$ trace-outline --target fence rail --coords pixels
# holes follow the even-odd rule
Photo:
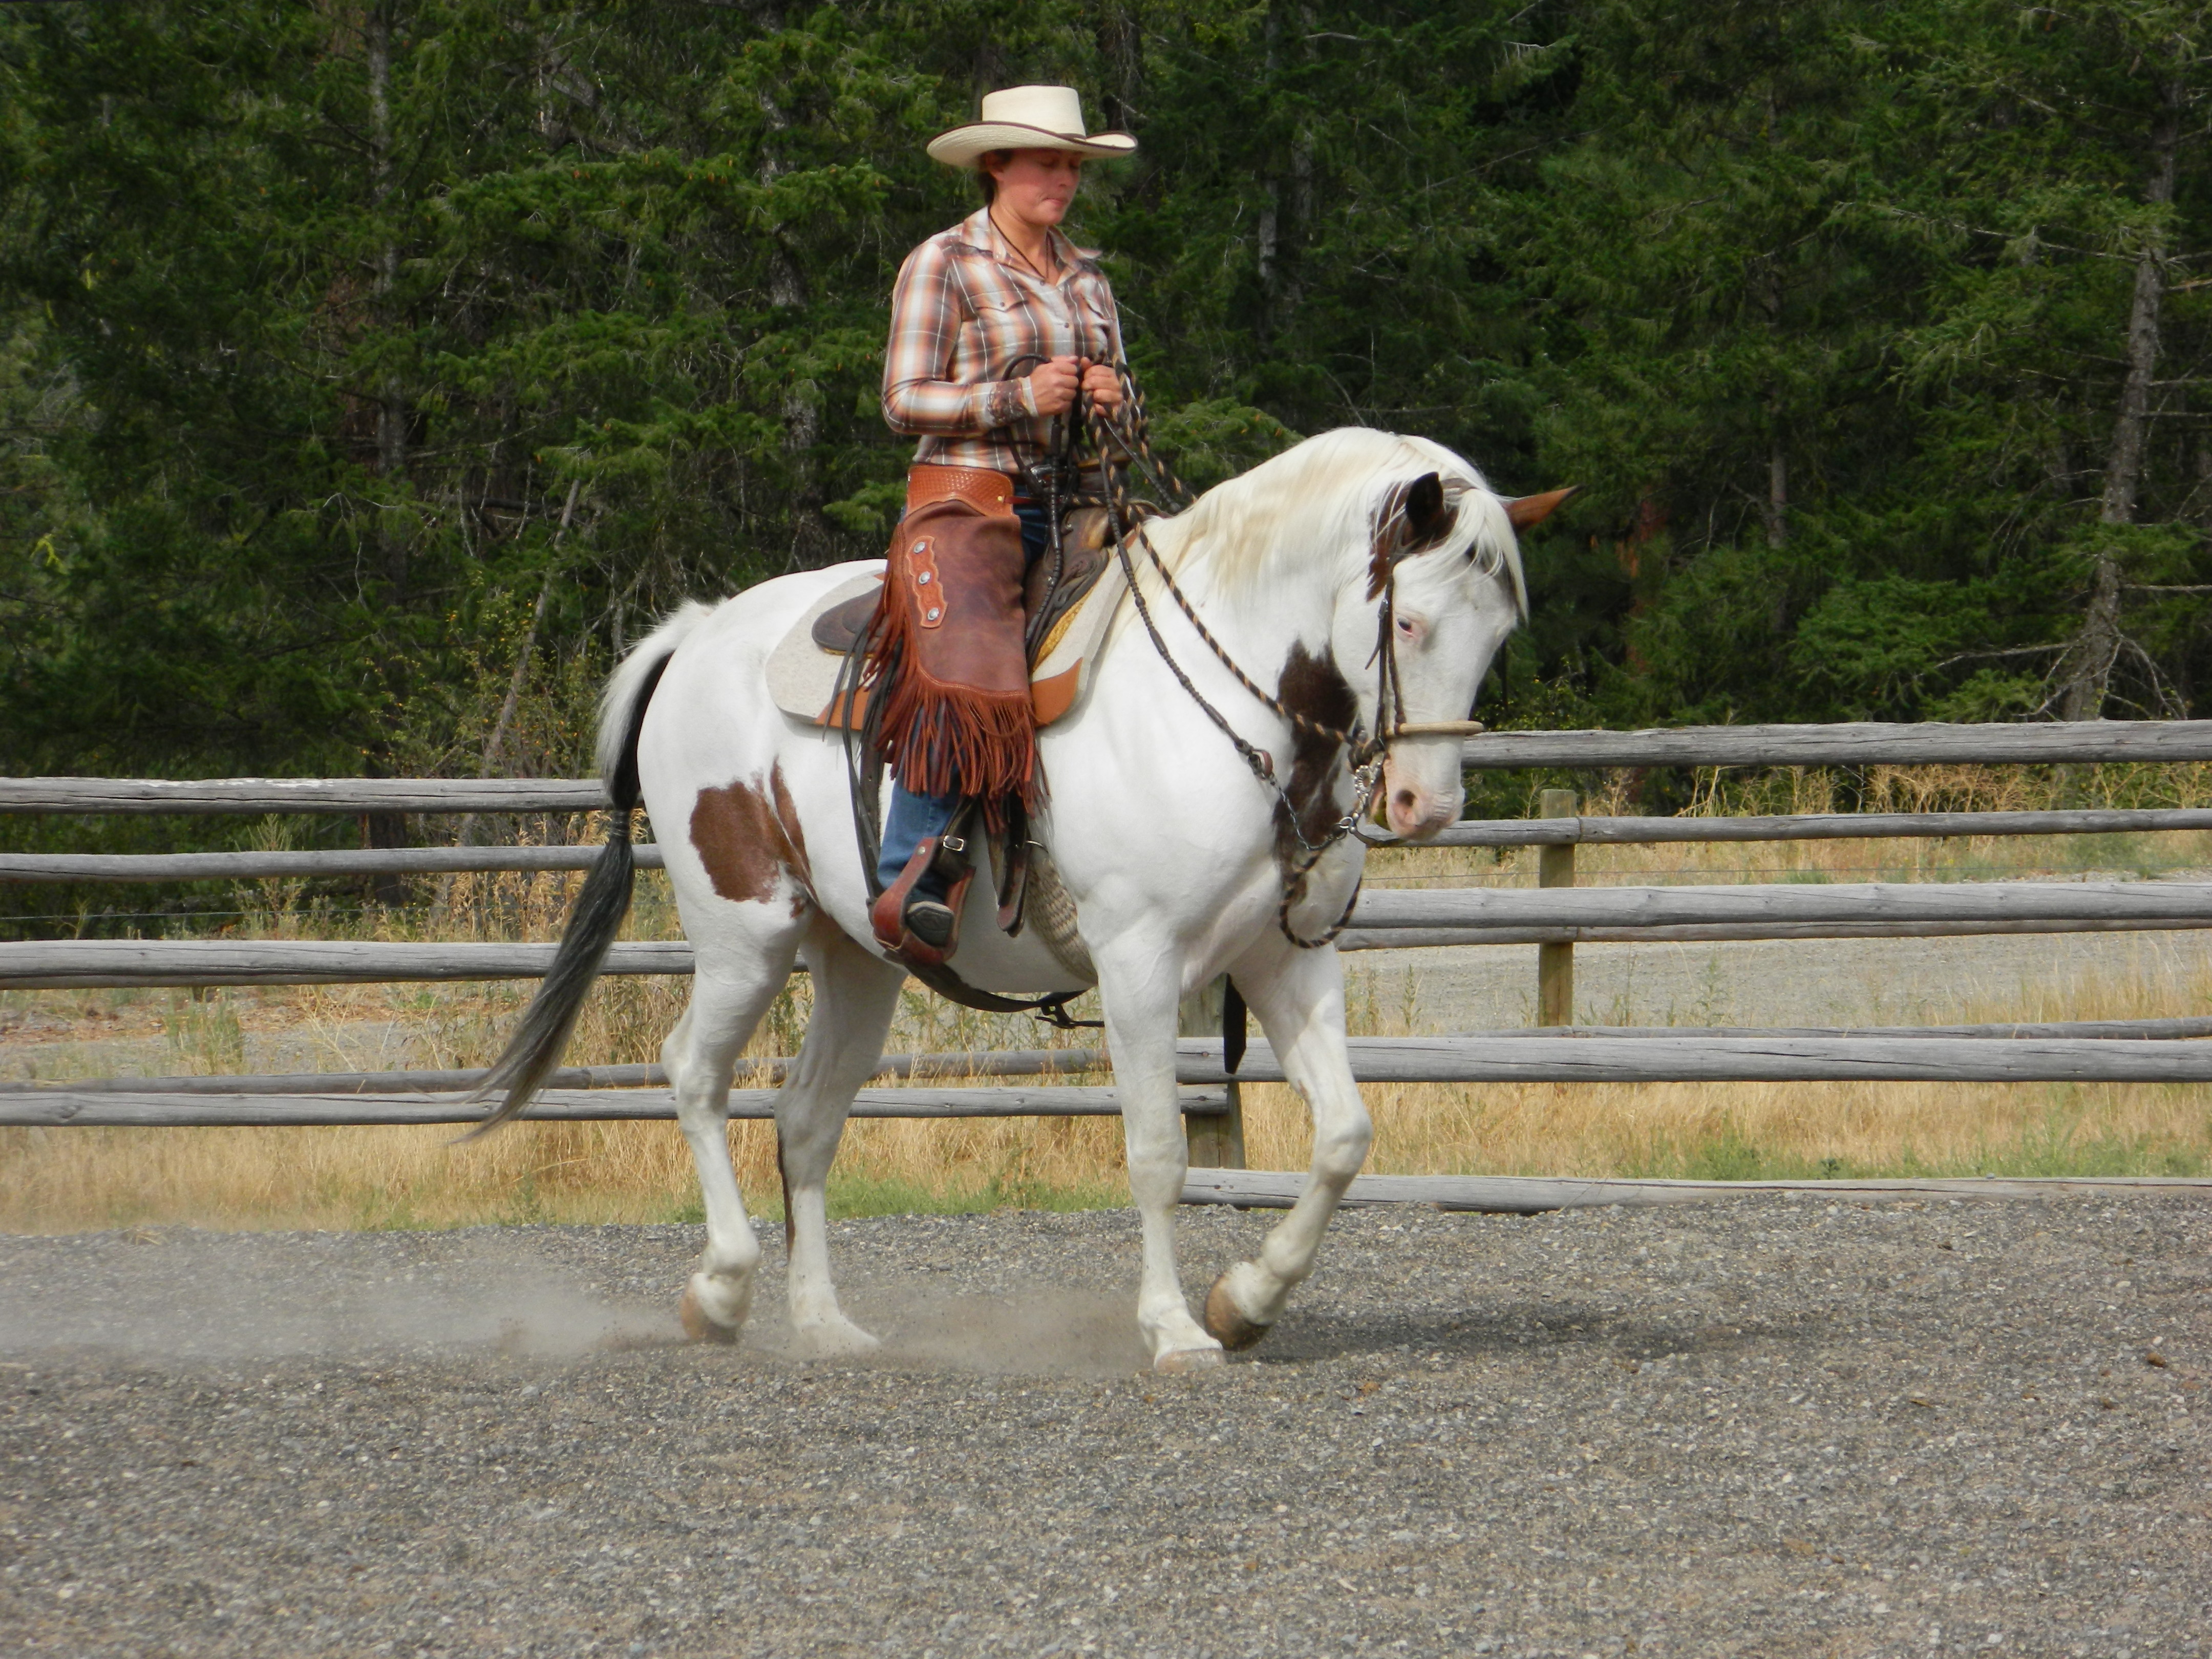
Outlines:
[[[2212,1017],[2126,1020],[1978,1024],[1939,1027],[1802,1028],[1570,1027],[1456,1032],[1447,1040],[1471,1045],[1508,1038],[1577,1039],[1828,1038],[2175,1041],[2212,1037]],[[0,1079],[0,1095],[71,1093],[253,1094],[313,1095],[467,1093],[481,1085],[489,1073],[480,1069],[416,1069],[375,1072],[115,1078],[49,1081]],[[890,1053],[881,1056],[871,1077],[951,1080],[981,1076],[1037,1077],[1111,1071],[1110,1055],[1102,1048]],[[547,1088],[569,1090],[665,1087],[671,1079],[657,1063],[558,1068],[544,1080]],[[1177,1064],[1194,1078],[1217,1079],[1221,1074],[1222,1047],[1218,1038],[1179,1039]],[[781,1083],[794,1060],[779,1057],[739,1061],[737,1079],[742,1087]]]
[[[1389,890],[1364,891],[1352,912],[1352,925],[1364,929],[1461,927],[1636,927],[1758,923],[1911,924],[2015,921],[2212,921],[2212,883],[2136,882],[1800,884],[1790,883],[1644,887]]]
[[[460,981],[542,978],[550,969],[557,946],[552,944],[210,940],[76,940],[0,944],[0,988],[75,988]],[[601,972],[619,975],[689,975],[692,970],[692,949],[683,942],[617,944],[610,950]]]
[[[2194,762],[2212,760],[2212,720],[2052,722],[2007,724],[1859,723],[1664,728],[1633,731],[1499,732],[1467,739],[1464,763],[1478,769],[1698,766]],[[434,813],[588,811],[605,805],[600,784],[592,780],[228,779],[187,781],[70,777],[0,779],[0,812],[238,814],[390,811]]]
[[[0,854],[0,882],[146,882],[268,878],[317,878],[357,875],[419,875],[459,873],[580,872],[590,869],[600,850],[598,845],[505,846],[147,854]],[[634,859],[639,868],[663,868],[662,851],[652,842],[635,844]]]
[[[1627,1033],[1495,1033],[1470,1037],[1353,1039],[1349,1046],[1354,1076],[1363,1083],[1875,1081],[2212,1083],[2212,1042],[2137,1033],[2127,1040],[2033,1035],[1955,1036],[1946,1033],[1806,1035],[1644,1030]],[[100,1079],[94,1083],[17,1085],[0,1091],[0,1126],[136,1127],[475,1124],[489,1109],[466,1094],[481,1073],[396,1074],[239,1079]],[[1119,1110],[1113,1085],[1031,1086],[864,1089],[856,1115],[912,1118],[1109,1115]],[[1179,1042],[1176,1068],[1186,1115],[1226,1115],[1233,1110],[1229,1085],[1285,1080],[1268,1044],[1252,1043],[1233,1079],[1224,1069],[1220,1042],[1201,1039]],[[666,1086],[568,1087],[556,1081],[529,1108],[530,1119],[569,1121],[672,1118],[673,1094]],[[733,1117],[771,1117],[779,1090],[755,1087],[732,1091]],[[1055,1062],[1103,1059],[1095,1051],[1042,1051]],[[406,1079],[414,1087],[361,1088]],[[658,1068],[626,1067],[624,1081]],[[1029,1075],[1049,1069],[1040,1057]]]
[[[2212,1044],[2199,1042],[1954,1037],[1718,1037],[1692,1032],[1633,1037],[1583,1036],[1573,1040],[1524,1033],[1476,1039],[1439,1037],[1352,1039],[1350,1046],[1355,1077],[1370,1083],[1942,1081],[1957,1082],[2062,1081],[2195,1083],[2212,1081]],[[1188,1084],[1224,1082],[1218,1042],[1180,1054],[1176,1076]],[[1237,1075],[1243,1082],[1281,1081],[1285,1074],[1265,1043],[1254,1042]]]
[[[1793,842],[1815,840],[2054,836],[2212,830],[2212,809],[2115,809],[2076,811],[1784,815],[1736,817],[1577,817],[1553,818],[1462,821],[1430,841],[1403,846],[1500,847]]]
[[[1410,948],[1417,945],[1823,937],[1921,937],[1972,933],[2212,928],[2212,884],[2146,881],[2116,883],[1887,884],[1378,890],[1360,896],[1345,949]],[[0,989],[461,981],[543,977],[557,948],[551,944],[97,939],[0,943]],[[676,940],[616,945],[601,971],[626,975],[688,975],[693,969],[690,945]]]
[[[2180,932],[2212,927],[2212,922],[2187,920],[2041,920],[2029,921],[1857,923],[1844,922],[1762,922],[1614,927],[1474,927],[1354,929],[1338,936],[1340,951],[1491,945],[1753,942],[1790,939],[1941,938],[2102,933]]]
[[[2134,1195],[2166,1192],[2212,1194],[2212,1177],[2091,1177],[1834,1179],[1744,1182],[1443,1176],[1362,1176],[1355,1178],[1341,1202],[1348,1207],[1417,1202],[1439,1210],[1523,1215],[1572,1208],[1654,1206],[1698,1202],[1748,1193],[1800,1192],[1844,1199],[1938,1198],[1982,1200],[2032,1199],[2090,1194]],[[1303,1173],[1235,1170],[1192,1170],[1181,1197],[1184,1205],[1226,1204],[1245,1208],[1289,1208],[1303,1193],[1306,1177]]]
[[[1583,845],[2212,830],[2212,811],[2183,809],[1988,813],[1899,813],[1684,819],[1574,817],[1571,794],[1553,791],[1544,819],[1460,823],[1428,845],[1546,848],[1550,884],[1537,889],[1370,890],[1356,908],[1346,949],[1577,941],[1865,937],[2212,927],[2212,884],[2131,882],[1575,888],[1571,849]],[[1354,1075],[1370,1083],[1914,1081],[2212,1083],[2212,1019],[1863,1030],[1558,1029],[1352,1042]],[[1863,725],[1483,734],[1465,744],[1466,764],[1479,769],[2212,761],[2212,720],[1998,726]],[[219,939],[0,944],[0,988],[329,983],[535,978],[546,972],[556,947],[548,945]],[[486,1109],[466,1097],[478,1073],[389,1072],[0,1086],[0,1124],[154,1126],[475,1123]],[[575,813],[605,805],[593,780],[132,779],[0,779],[0,813]],[[588,845],[104,855],[0,854],[0,882],[231,880],[586,870],[599,850]],[[1111,1084],[932,1085],[933,1076],[1032,1078],[1110,1070],[1103,1050],[888,1056],[854,1109],[858,1117],[1085,1116],[1117,1110]],[[532,1117],[570,1121],[672,1117],[673,1099],[657,1066],[568,1068],[538,1097]],[[1187,1039],[1177,1054],[1183,1109],[1198,1124],[1235,1123],[1239,1082],[1282,1079],[1268,1046],[1255,1042],[1231,1079],[1218,1042]],[[1458,1207],[1550,1208],[1596,1188],[1697,1188],[1700,1183],[1555,1182],[1423,1200]],[[692,965],[684,943],[617,945],[606,972],[684,975]],[[1296,1178],[1204,1177],[1208,1202],[1286,1203]],[[770,1116],[777,1091],[757,1085],[732,1092],[734,1117]],[[772,1085],[788,1062],[763,1062],[744,1080]],[[642,844],[637,863],[659,867],[660,848]]]
[[[1804,815],[1736,817],[1589,817],[1462,822],[1428,842],[1396,844],[1409,847],[1507,847],[1789,842],[1814,840],[2052,836],[2212,830],[2212,809],[2147,809],[2026,812]],[[581,872],[590,868],[599,850],[596,844],[134,854],[0,854],[0,882],[147,882],[502,872]],[[662,868],[662,848],[642,842],[633,849],[639,869]]]
[[[1498,732],[1469,738],[1464,745],[1465,765],[1480,769],[1892,764],[2191,762],[2212,760],[2212,720],[2100,721],[2003,724],[1881,723],[1687,727],[1629,731]]]
[[[607,805],[604,791],[597,780],[293,779],[241,778],[183,781],[62,776],[0,779],[0,812],[44,814],[354,814],[364,812],[484,813],[591,811]]]
[[[468,1125],[482,1122],[488,1108],[456,1093],[298,1095],[221,1094],[58,1090],[0,1094],[0,1127],[161,1127]],[[851,1114],[857,1118],[937,1119],[1109,1116],[1120,1111],[1112,1087],[1071,1085],[1043,1088],[1000,1085],[963,1089],[875,1089],[860,1091]],[[526,1114],[532,1121],[599,1121],[674,1120],[673,1092],[665,1089],[542,1091]],[[729,1115],[741,1120],[771,1120],[781,1091],[771,1089],[732,1090]],[[1181,1105],[1188,1116],[1221,1116],[1230,1110],[1226,1090],[1183,1091]]]

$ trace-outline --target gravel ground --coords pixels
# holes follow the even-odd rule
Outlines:
[[[1145,1376],[1129,1315],[1137,1236],[1128,1212],[868,1219],[836,1229],[849,1306],[893,1339],[878,1364],[799,1364],[767,1321],[736,1351],[679,1346],[670,1309],[699,1233],[685,1227],[483,1230],[447,1234],[217,1235],[184,1231],[0,1240],[0,1652],[83,1656],[392,1654],[638,1655],[1913,1654],[1966,1650],[2085,1656],[2212,1652],[2212,1492],[2207,1488],[2212,1204],[2186,1198],[1839,1206],[1805,1196],[1514,1219],[1382,1209],[1343,1216],[1309,1292],[1255,1357],[1198,1378]],[[1182,1218],[1194,1288],[1255,1240],[1267,1217],[1205,1210]],[[763,1307],[781,1302],[781,1239],[771,1237]]]

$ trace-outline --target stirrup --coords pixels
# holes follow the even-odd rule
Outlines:
[[[966,842],[963,837],[949,835],[923,838],[895,883],[878,897],[869,912],[872,928],[878,942],[902,959],[931,967],[941,967],[957,947],[961,908],[975,872],[965,858]],[[915,895],[915,888],[921,875],[933,866],[948,884],[943,901]]]

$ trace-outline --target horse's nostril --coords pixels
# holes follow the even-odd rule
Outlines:
[[[1417,802],[1415,793],[1409,789],[1401,789],[1396,792],[1393,799],[1393,805],[1402,812],[1410,813],[1414,811]]]

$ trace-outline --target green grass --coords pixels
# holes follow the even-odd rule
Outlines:
[[[1130,1202],[1127,1187],[1103,1183],[1058,1186],[1033,1182],[997,1182],[968,1194],[940,1192],[898,1178],[833,1175],[827,1189],[829,1216],[834,1220],[905,1214],[977,1214],[1011,1210],[1066,1212],[1127,1207]],[[785,1215],[780,1196],[748,1201],[748,1213],[757,1219],[781,1222]],[[704,1206],[696,1199],[671,1207],[668,1221],[695,1225],[704,1222]]]
[[[2038,1124],[2008,1142],[1992,1145],[1963,1158],[1923,1159],[1908,1147],[1899,1160],[1869,1163],[1838,1158],[1811,1158],[1770,1154],[1729,1126],[1694,1141],[1664,1141],[1620,1172],[1626,1177],[1711,1181],[1854,1180],[1995,1177],[2104,1178],[2121,1176],[2203,1177],[2212,1174],[2212,1159],[2199,1147],[2179,1146],[2149,1138],[2100,1135],[2085,1132],[2083,1115],[2060,1099]]]

